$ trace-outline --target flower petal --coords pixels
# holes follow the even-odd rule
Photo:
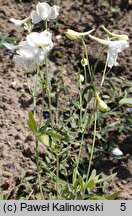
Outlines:
[[[29,45],[35,47],[36,46],[40,46],[40,34],[36,32],[34,32],[28,35],[27,36],[26,38]]]
[[[19,33],[22,29],[22,25],[24,24],[25,20],[24,18],[24,20],[20,20],[12,18],[9,20],[14,23],[16,27],[16,29]]]
[[[42,20],[40,16],[37,12],[38,11],[33,10],[31,13],[31,15],[32,23],[36,24],[40,22]]]
[[[47,19],[50,13],[51,9],[50,5],[47,3],[46,2],[42,3],[39,2],[36,7],[37,12],[39,15],[43,20]]]
[[[53,19],[57,18],[57,17],[59,14],[59,6],[54,5],[54,6],[51,7],[51,9],[50,13],[48,17],[48,19]]]
[[[10,50],[14,50],[17,49],[18,46],[16,46],[10,43],[5,43],[7,42],[3,43],[3,44],[6,48]]]
[[[124,40],[120,40],[116,41],[109,41],[108,44],[109,48],[107,56],[108,65],[111,69],[112,66],[116,66],[118,65],[117,61],[118,53],[122,52],[125,48],[129,47],[129,45],[128,41]]]

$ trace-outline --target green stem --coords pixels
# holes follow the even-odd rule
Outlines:
[[[37,170],[37,174],[39,187],[41,196],[41,199],[44,199],[42,187],[41,179],[40,172],[39,159],[39,144],[38,146],[39,142],[38,144],[38,138],[36,138],[36,158]]]
[[[80,94],[79,92],[80,98],[80,129],[82,129],[82,99],[81,86],[81,82],[80,85]]]
[[[105,79],[105,76],[107,67],[108,61],[106,59],[106,61],[103,73],[101,84],[101,88]]]
[[[88,69],[90,78],[92,78],[92,73],[91,72],[89,60],[87,48],[85,41],[83,37],[81,37],[83,46],[84,46],[85,53],[88,64]]]
[[[52,129],[53,127],[53,123],[54,125],[52,112],[51,105],[51,86],[48,73],[49,73],[48,68],[48,61],[47,54],[45,59],[46,67],[46,74],[47,88],[48,98],[48,102],[50,117],[51,123]],[[45,25],[46,31],[48,27],[48,23],[46,19],[45,21]]]
[[[53,118],[51,106],[51,86],[48,73],[49,73],[48,68],[48,62],[47,55],[45,60],[46,64],[46,74],[47,88],[48,98],[48,102],[50,117],[51,123],[52,129],[53,127],[54,122],[53,124]]]
[[[82,55],[83,63],[84,75],[85,87],[86,87],[87,82],[87,78],[86,67],[84,58],[84,54]]]
[[[35,139],[36,145],[36,158],[37,172],[38,181],[41,195],[41,198],[44,199],[43,194],[41,180],[40,174],[39,163],[39,145],[38,147],[39,142],[37,137],[35,138],[36,140]],[[36,117],[36,113],[37,107],[36,103],[37,99],[36,101],[37,95],[37,81],[39,69],[38,71],[38,65],[36,66],[37,70],[37,71],[35,79],[35,86],[33,95],[33,99],[34,103],[33,102],[34,106],[34,118]]]
[[[75,179],[76,181],[76,177],[78,172],[79,163],[81,155],[83,145],[84,135],[85,131],[83,131],[81,141],[79,152],[78,156],[77,157],[77,164],[75,170]]]
[[[93,156],[95,143],[96,138],[96,134],[97,120],[97,113],[95,110],[94,124],[94,132],[93,136],[92,147],[90,157],[88,168],[87,173],[86,182],[87,182],[89,177],[92,163]],[[84,188],[83,194],[83,198],[84,200],[84,196],[85,194],[86,188]]]
[[[36,103],[37,99],[36,101],[37,91],[37,79],[38,69],[36,74],[35,81],[35,85],[33,93],[33,100],[34,114],[34,119],[36,116],[36,111],[37,107]]]
[[[37,65],[38,74],[39,74],[41,80],[42,90],[42,100],[41,113],[39,121],[39,129],[41,126],[43,118],[44,104],[44,98],[45,88],[44,84],[45,86],[44,81],[44,73],[42,73],[42,71],[40,69],[40,65]]]
[[[56,183],[56,190],[57,194],[56,197],[58,201],[59,189],[59,154],[57,149],[56,158],[56,178],[57,176]]]

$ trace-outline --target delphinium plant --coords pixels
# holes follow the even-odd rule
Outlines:
[[[29,17],[22,20],[10,19],[16,25],[18,32],[26,29],[28,33],[25,40],[21,41],[16,45],[9,43],[3,43],[4,46],[14,52],[13,61],[27,70],[36,71],[34,78],[34,88],[30,89],[33,100],[33,113],[31,110],[28,115],[28,125],[35,137],[36,143],[35,153],[37,172],[37,180],[36,182],[39,186],[39,190],[41,195],[41,199],[45,199],[45,189],[51,192],[43,182],[44,175],[42,175],[43,163],[46,165],[47,161],[42,161],[39,155],[39,143],[42,143],[47,146],[47,153],[49,156],[49,161],[45,171],[50,182],[51,186],[56,185],[51,195],[47,198],[53,198],[53,192],[56,199],[113,199],[118,195],[118,191],[111,195],[105,196],[98,195],[97,188],[100,188],[105,181],[109,181],[117,174],[115,173],[106,177],[96,173],[96,170],[91,169],[95,145],[96,139],[98,119],[99,113],[110,112],[110,109],[106,103],[106,102],[101,99],[102,87],[105,81],[106,74],[112,67],[117,65],[117,58],[119,53],[129,46],[128,41],[128,37],[125,35],[119,35],[111,32],[103,26],[100,26],[108,36],[108,40],[101,39],[94,36],[93,37],[94,29],[88,31],[84,33],[76,32],[70,29],[65,32],[66,37],[77,42],[77,39],[81,41],[84,48],[84,52],[82,56],[81,63],[83,69],[78,72],[77,77],[78,96],[76,100],[72,100],[73,109],[69,108],[68,112],[64,112],[62,116],[58,114],[56,119],[52,104],[52,90],[48,56],[54,45],[52,39],[52,34],[50,30],[50,21],[57,18],[59,14],[59,7],[55,5],[51,7],[47,2],[41,3],[39,2],[36,6],[36,10],[32,11]],[[85,39],[86,37],[98,43],[102,44],[103,48],[100,52],[100,56],[104,50],[107,52],[106,62],[102,76],[102,80],[99,87],[96,86],[96,80],[95,71],[99,61],[99,58],[93,68],[90,64],[87,45]],[[86,172],[81,171],[81,163],[83,160],[82,153],[83,147],[87,145],[85,137],[87,136],[89,130],[91,130],[92,144],[88,154],[87,159],[88,160]],[[43,31],[38,32],[34,32],[34,27],[41,22]],[[41,113],[38,112],[37,99],[42,96]],[[46,94],[48,98],[48,108],[44,102]],[[52,168],[48,165],[53,165]]]

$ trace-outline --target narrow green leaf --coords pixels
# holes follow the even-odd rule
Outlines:
[[[115,173],[109,176],[106,176],[106,177],[96,180],[95,184],[96,183],[101,183],[107,181],[109,181],[117,175],[117,173]]]
[[[122,191],[119,191],[115,192],[108,196],[106,196],[106,199],[111,200],[113,200],[118,197],[121,192]]]
[[[45,125],[42,126],[39,130],[40,133],[45,133],[46,130],[50,123],[50,119],[48,119],[45,124]]]
[[[76,100],[72,99],[71,98],[70,103],[76,107],[78,109],[80,109],[80,105],[79,104]]]
[[[77,189],[78,183],[78,179],[76,179],[73,186],[76,190]]]
[[[97,170],[93,169],[88,181],[92,180],[93,178],[95,181],[96,175],[96,171]]]
[[[53,138],[57,139],[61,139],[65,138],[61,135],[57,133],[51,131],[51,130],[47,130],[49,131],[46,131],[46,135],[47,134]]]
[[[91,90],[93,90],[93,86],[87,86],[83,89],[82,94],[82,99],[84,99],[84,95],[90,90],[91,93],[93,92]],[[91,100],[92,94],[91,94],[89,100]]]
[[[123,98],[119,101],[119,105],[129,104],[132,105],[132,98]]]
[[[92,116],[88,115],[85,120],[84,126],[84,130],[88,129],[88,128],[92,122]]]
[[[78,178],[79,184],[80,182],[81,189],[83,189],[84,183],[83,179],[81,175],[79,175]]]
[[[94,188],[95,184],[95,183],[94,179],[92,179],[86,183],[86,187],[87,189],[91,189]]]
[[[36,122],[32,113],[33,112],[29,112],[28,115],[28,122],[27,120],[28,124],[28,125],[32,132],[36,133],[35,134],[39,131],[37,131],[38,126]]]
[[[72,180],[73,178],[73,184],[74,184],[77,178],[76,179],[76,174],[80,175],[79,174],[76,166],[73,171]]]

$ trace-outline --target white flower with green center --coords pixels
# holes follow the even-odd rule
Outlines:
[[[91,35],[88,36],[92,39],[93,39],[98,42],[106,46],[107,48],[108,46],[107,57],[107,61],[108,67],[112,68],[112,66],[116,66],[118,65],[117,61],[118,53],[120,53],[125,49],[129,47],[129,45],[128,41],[124,39],[125,40],[114,40],[116,41],[109,40],[105,40],[95,37]]]
[[[36,24],[43,20],[49,20],[57,18],[57,17],[59,14],[59,7],[55,5],[51,7],[48,3],[44,2],[45,3],[41,3],[39,2],[36,7],[36,10],[33,10],[31,13],[31,15],[32,23]]]

